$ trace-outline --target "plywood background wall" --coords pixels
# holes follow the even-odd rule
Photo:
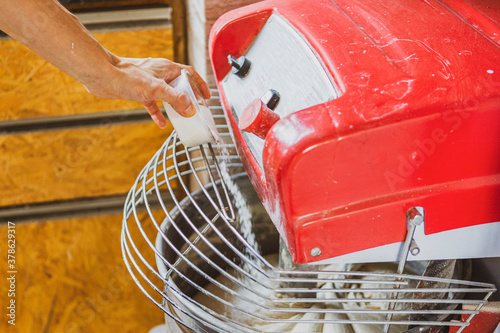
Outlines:
[[[74,129],[0,136],[0,165],[4,166],[0,177],[0,206],[102,195],[125,193],[138,173],[171,132],[171,127],[161,130],[152,123],[132,125],[118,125],[108,122],[103,118],[101,123],[91,128]],[[140,103],[122,100],[100,99],[88,93],[82,85],[14,40],[0,41],[0,120],[40,117],[50,117],[107,111],[118,111],[143,108]],[[107,48],[118,55],[136,57],[156,57],[173,58],[172,30],[156,30],[132,31],[95,34],[96,38]]]
[[[0,332],[13,333],[93,333],[97,332],[146,333],[153,327],[164,322],[163,313],[141,293],[123,263],[120,247],[121,215],[103,216],[47,222],[16,224],[17,256],[16,261],[16,326],[8,325],[4,312],[0,324]],[[8,284],[3,278],[0,284],[0,301],[2,309],[6,309]],[[0,243],[2,250],[6,249],[7,226],[0,226]],[[152,252],[143,247],[139,250],[152,261]]]
[[[143,108],[140,103],[116,99],[101,99],[87,93],[84,87],[78,82],[65,74],[14,40],[5,40],[0,43],[0,103],[1,109],[0,120],[6,120],[45,116],[66,115],[128,109]],[[95,38],[105,47],[112,52],[120,56],[135,57],[160,57],[173,59],[173,52],[172,29],[163,29],[161,30],[148,30],[102,33],[94,34]]]
[[[120,244],[122,216],[109,214],[81,217],[76,209],[70,218],[26,222],[10,220],[16,224],[16,326],[8,325],[4,310],[0,324],[0,332],[36,333],[41,332],[67,333],[102,332],[147,332],[154,326],[164,322],[163,313],[142,294],[130,276],[123,262]],[[56,202],[76,201],[91,198],[97,200],[104,196],[127,193],[139,173],[172,131],[172,127],[161,130],[151,121],[112,123],[103,116],[95,125],[5,134],[0,134],[0,211]],[[75,115],[119,112],[143,108],[139,102],[101,99],[88,94],[83,86],[17,42],[4,38],[0,43],[0,123],[34,119],[50,119]],[[139,29],[94,34],[95,38],[116,55],[131,57],[160,57],[174,60],[174,35],[172,29]],[[0,250],[7,252],[7,220],[0,222]],[[6,309],[8,281],[4,277],[0,283],[0,308]],[[6,260],[2,260],[0,266],[5,273]]]

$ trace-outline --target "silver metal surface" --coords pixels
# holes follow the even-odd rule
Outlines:
[[[83,25],[98,24],[106,24],[122,22],[152,21],[158,21],[164,23],[162,24],[170,23],[172,12],[172,7],[162,6],[164,7],[148,8],[125,9],[119,10],[115,10],[99,11],[76,13],[76,15]]]
[[[391,332],[400,332],[421,327],[435,326],[442,327],[454,326],[463,327],[468,324],[453,320],[458,316],[469,314],[473,317],[496,289],[492,284],[472,282],[456,278],[462,261],[455,261],[444,269],[436,270],[443,275],[430,276],[413,263],[415,270],[396,274],[397,262],[388,269],[379,270],[378,264],[347,265],[307,265],[307,269],[297,265],[293,269],[283,268],[270,259],[279,252],[279,236],[246,175],[232,145],[223,116],[217,114],[218,129],[226,143],[213,147],[223,174],[214,173],[207,177],[207,170],[215,170],[212,154],[203,154],[207,147],[185,149],[173,133],[141,172],[130,191],[125,204],[121,242],[124,261],[133,279],[144,294],[165,313],[168,327],[171,332],[277,332],[335,332],[334,327],[365,326],[382,333],[383,325],[391,323]],[[235,220],[228,218],[221,209],[215,188],[223,195],[220,177],[225,180],[235,211]],[[475,304],[475,311],[461,310],[460,304]],[[153,211],[148,204],[153,201],[160,201],[161,209]],[[162,198],[169,195],[174,206],[167,206]],[[400,297],[394,299],[390,298],[396,288]],[[392,320],[386,320],[387,314],[392,314]],[[192,192],[193,186],[200,188]]]
[[[226,99],[237,120],[247,105],[253,100],[261,97],[270,89],[276,90],[280,95],[280,102],[274,111],[282,117],[297,111],[337,98],[339,91],[323,65],[307,42],[291,25],[278,15],[271,15],[267,22],[244,55],[251,61],[252,65],[247,75],[243,79],[230,72],[225,78],[222,83]],[[264,141],[252,134],[243,133],[252,153],[262,168],[262,153]]]

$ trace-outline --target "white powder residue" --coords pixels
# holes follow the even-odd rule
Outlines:
[[[223,146],[221,148],[221,160],[219,163],[223,179],[227,187],[233,198],[233,203],[239,218],[240,232],[250,247],[257,251],[259,247],[252,229],[252,214],[249,209],[248,204],[245,198],[242,194],[238,184],[234,182],[229,172],[228,164],[230,157],[229,150]],[[248,249],[246,254],[250,254]]]

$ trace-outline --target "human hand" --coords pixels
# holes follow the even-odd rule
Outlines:
[[[42,57],[84,85],[90,93],[102,98],[118,98],[132,100],[141,102],[153,119],[162,129],[168,123],[155,102],[160,101],[168,102],[182,116],[193,116],[196,110],[186,95],[175,90],[167,84],[181,73],[182,68],[187,69],[197,82],[204,97],[210,97],[210,93],[207,85],[192,67],[175,63],[166,59],[138,58],[121,58],[108,51],[96,40],[76,17],[68,11],[56,0],[0,0],[0,29],[21,42]]]
[[[207,85],[201,77],[192,67],[176,63],[166,59],[156,58],[123,58],[112,55],[111,58],[112,67],[102,75],[103,80],[90,80],[90,82],[82,82],[90,93],[96,96],[104,98],[118,98],[137,101],[141,102],[148,112],[153,120],[160,128],[164,128],[167,124],[165,117],[157,105],[156,101],[164,101],[170,104],[174,110],[183,116],[188,117],[195,115],[195,108],[188,96],[172,88],[168,83],[180,75],[182,69],[187,69],[199,86],[204,98],[210,98],[210,91]]]

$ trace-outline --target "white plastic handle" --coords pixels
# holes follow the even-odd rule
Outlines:
[[[216,141],[217,132],[213,118],[209,108],[201,105],[199,105],[194,116],[190,117],[184,117],[179,114],[167,103],[163,102],[164,107],[167,113],[168,117],[175,129],[180,140],[184,146],[189,147],[196,146],[207,143],[212,143]]]

